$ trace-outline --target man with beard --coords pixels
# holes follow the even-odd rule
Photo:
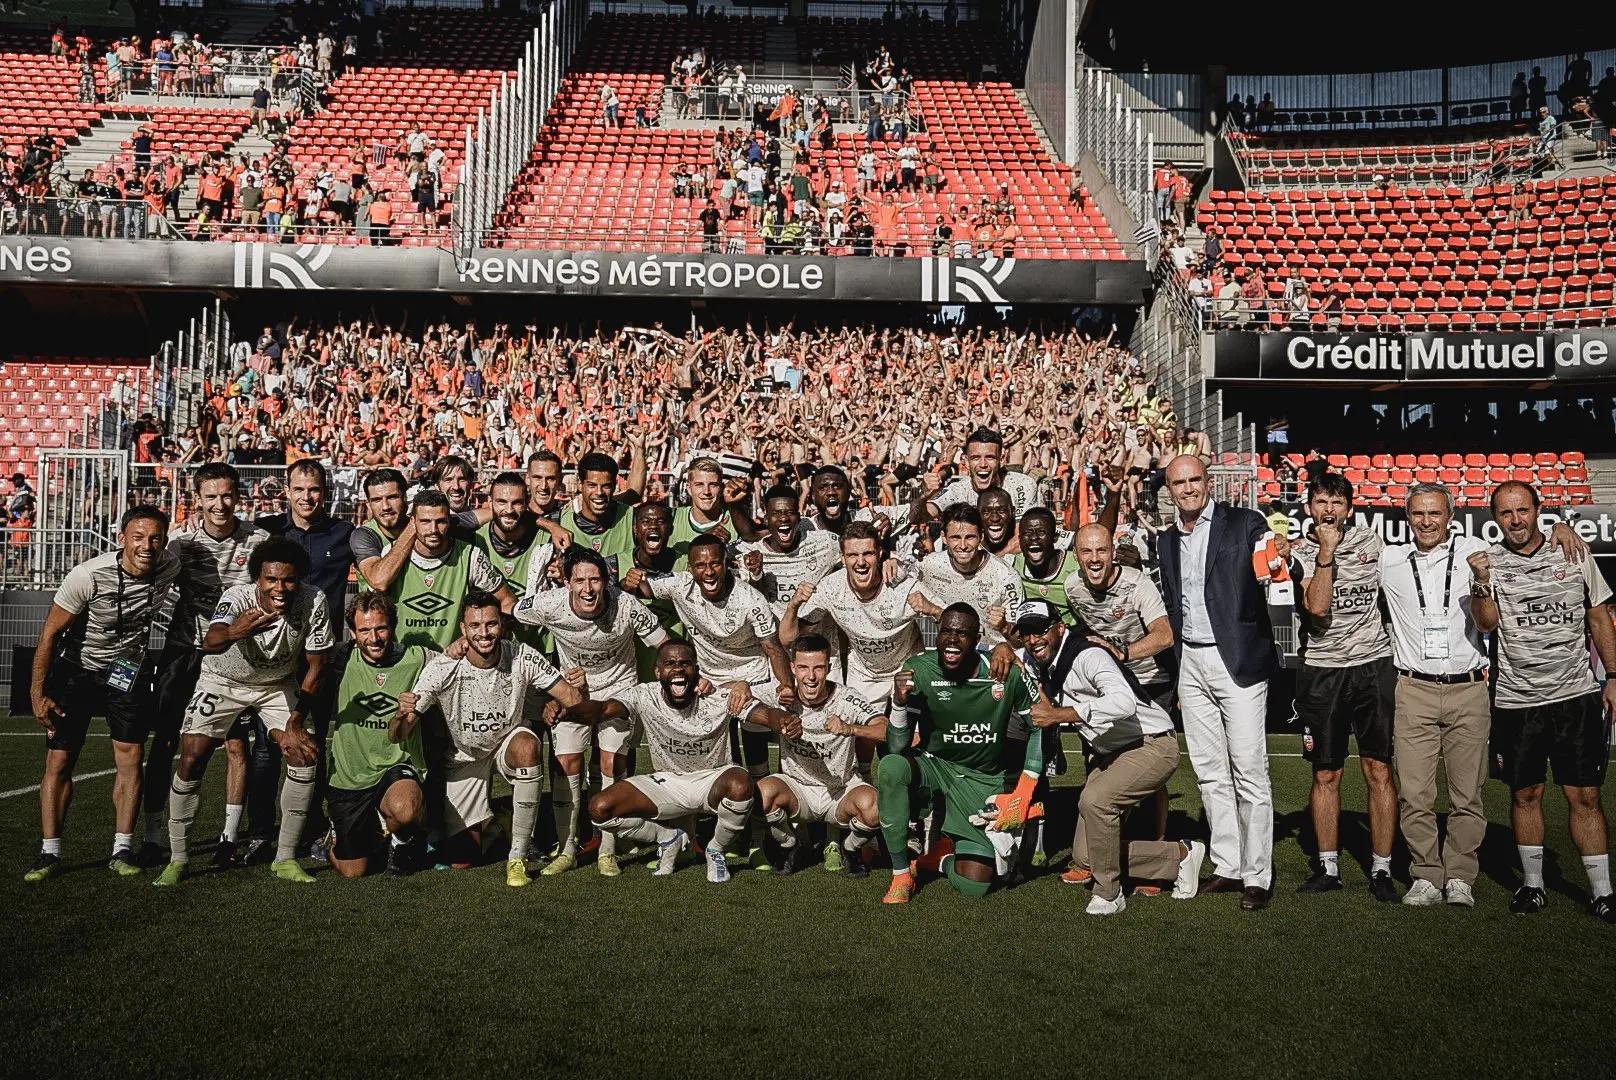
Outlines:
[[[603,558],[588,549],[572,548],[562,557],[563,588],[530,595],[518,603],[513,614],[520,625],[548,629],[554,640],[562,670],[570,683],[591,697],[606,700],[636,685],[635,645],[657,648],[668,636],[648,609],[610,585],[610,573]],[[591,731],[588,725],[562,720],[553,727],[552,750],[565,779],[565,798],[559,786],[552,795],[560,851],[542,873],[550,877],[576,866],[578,851],[577,807],[582,801],[585,756]],[[603,791],[622,777],[633,732],[631,723],[601,723],[594,728]],[[619,876],[614,837],[604,833],[596,867],[603,876]]]
[[[727,565],[725,544],[714,535],[705,535],[692,540],[688,554],[689,570],[643,580],[642,594],[671,602],[697,652],[704,674],[716,684],[741,682],[757,687],[776,680],[789,701],[791,678],[789,666],[777,636],[778,623],[767,600],[754,588],[736,578]],[[754,781],[768,774],[768,728],[743,721],[740,736],[742,760]],[[754,863],[764,859],[761,826],[752,838]]]
[[[772,686],[750,694],[763,704],[752,715],[766,719],[776,731],[788,726],[794,717],[801,730],[796,736],[780,738],[780,772],[758,782],[758,796],[765,821],[785,856],[775,872],[788,876],[803,868],[807,861],[794,824],[821,822],[847,831],[847,841],[835,846],[840,857],[834,867],[827,856],[826,869],[836,873],[844,863],[852,877],[866,875],[861,851],[874,841],[881,824],[875,788],[858,775],[855,738],[885,738],[886,722],[883,710],[831,680],[832,646],[823,636],[808,634],[798,639],[790,654],[797,703],[783,709]]]
[[[1157,658],[1171,649],[1174,640],[1171,623],[1159,591],[1147,573],[1138,567],[1124,566],[1115,560],[1115,545],[1110,528],[1097,523],[1081,527],[1074,536],[1074,555],[1079,573],[1068,581],[1062,591],[1080,630],[1092,642],[1104,648],[1127,669],[1149,699],[1164,710],[1172,706],[1174,688],[1168,671]],[[1164,784],[1155,794],[1152,804],[1156,837],[1164,836],[1169,808],[1169,796]],[[1089,868],[1075,863],[1062,877],[1064,883],[1084,885],[1091,881]],[[1155,885],[1141,885],[1140,890],[1149,894]]]
[[[1491,498],[1493,518],[1504,536],[1489,552],[1471,554],[1473,610],[1478,628],[1496,635],[1491,744],[1495,772],[1512,791],[1511,818],[1525,881],[1511,899],[1510,911],[1529,915],[1546,907],[1543,872],[1544,836],[1542,797],[1548,765],[1566,797],[1570,831],[1590,886],[1589,912],[1606,923],[1616,923],[1616,896],[1612,896],[1606,821],[1599,794],[1609,759],[1610,716],[1616,711],[1616,632],[1610,609],[1611,590],[1591,558],[1575,565],[1551,544],[1538,527],[1539,499],[1534,488],[1511,480],[1496,487]],[[1593,678],[1588,657],[1589,638],[1606,672],[1602,687]]]
[[[530,499],[526,481],[520,473],[507,471],[497,474],[490,485],[487,521],[479,525],[473,536],[473,544],[480,549],[503,580],[506,587],[518,600],[542,588],[546,582],[549,563],[557,555],[549,532],[541,526],[542,520],[529,509]],[[539,648],[539,634],[528,635],[527,643]]]
[[[397,469],[381,468],[368,473],[362,483],[369,517],[349,538],[358,575],[359,590],[389,591],[408,560],[415,540],[413,524],[408,517],[407,480]]]
[[[452,514],[459,516],[473,510],[472,493],[476,478],[476,470],[469,460],[457,455],[448,455],[438,460],[428,475],[427,486],[442,492],[447,500]]]
[[[958,503],[975,507],[980,494],[993,488],[1001,488],[1009,494],[1017,520],[1030,509],[1041,504],[1037,481],[1027,473],[1011,472],[1002,467],[1003,439],[998,432],[982,426],[968,436],[965,448],[964,474],[957,477],[928,503],[926,509],[928,519],[941,514]]]
[[[910,595],[910,604],[922,614],[938,619],[945,607],[958,602],[968,603],[977,612],[984,642],[992,647],[1005,641],[1008,614],[1016,609],[1023,599],[1019,577],[1009,565],[987,551],[981,545],[982,526],[980,514],[972,504],[949,505],[942,518],[944,551],[929,554],[919,563],[919,587]]]
[[[1372,862],[1368,888],[1377,901],[1392,902],[1398,898],[1391,876],[1391,854],[1397,822],[1397,795],[1392,781],[1393,725],[1397,674],[1391,659],[1391,645],[1379,603],[1382,540],[1373,529],[1347,525],[1352,505],[1352,484],[1338,473],[1326,472],[1309,481],[1307,507],[1314,524],[1312,537],[1299,539],[1291,547],[1302,589],[1300,658],[1295,697],[1295,710],[1302,727],[1304,756],[1313,767],[1309,806],[1318,849],[1316,870],[1296,891],[1308,894],[1340,890],[1339,845],[1340,778],[1346,761],[1349,734],[1356,734],[1361,767],[1367,789]]]
[[[1170,719],[1108,651],[1068,630],[1047,600],[1028,601],[1017,615],[1016,629],[1026,642],[1021,661],[1037,674],[1044,694],[1033,701],[1029,719],[1038,730],[1075,726],[1090,754],[1072,849],[1073,868],[1084,870],[1095,888],[1085,913],[1097,916],[1117,915],[1127,907],[1122,890],[1122,825],[1128,810],[1154,797],[1173,775],[1180,755]],[[1198,890],[1200,869],[1206,853],[1205,844],[1155,840],[1131,842],[1127,847],[1129,875],[1136,880],[1174,880],[1174,898],[1191,899]]]
[[[907,505],[870,505],[851,512],[851,486],[845,471],[835,465],[820,465],[811,475],[809,483],[809,502],[814,511],[802,521],[806,528],[840,535],[851,521],[865,521],[874,525],[883,541],[893,533],[906,528],[912,520],[920,519],[915,509],[924,509],[924,494],[918,495],[915,503]]]
[[[564,706],[575,704],[583,698],[539,652],[507,638],[501,601],[491,593],[474,591],[465,597],[458,624],[465,651],[459,656],[442,654],[427,661],[412,691],[399,697],[398,729],[404,738],[414,731],[419,717],[438,705],[452,749],[445,766],[445,831],[452,844],[481,849],[483,827],[493,816],[490,798],[494,768],[511,784],[513,795],[511,843],[506,862],[506,883],[513,888],[531,884],[525,861],[537,819],[542,773],[540,741],[528,722],[530,696],[546,692],[545,719],[552,722]]]
[[[446,649],[459,636],[454,616],[470,591],[493,593],[506,613],[515,607],[515,597],[482,549],[452,536],[452,520],[446,495],[431,489],[416,494],[407,533],[414,535],[401,573],[397,574],[388,590],[400,609],[402,630],[399,637],[403,644],[424,644],[439,650]]]
[[[270,538],[257,546],[248,560],[249,582],[224,591],[200,645],[204,655],[194,694],[188,704],[181,733],[180,760],[173,777],[169,801],[170,862],[153,884],[170,887],[181,883],[188,868],[188,834],[201,800],[200,785],[209,757],[246,712],[257,712],[287,761],[287,774],[281,792],[281,824],[272,874],[283,880],[308,884],[314,880],[295,860],[309,808],[313,803],[318,750],[303,724],[313,709],[326,652],[336,644],[323,595],[299,583],[309,568],[305,550],[289,538]]]
[[[1009,787],[1012,769],[1006,758],[1008,730],[1015,719],[1025,728],[1038,689],[1013,665],[1003,680],[993,678],[987,657],[978,651],[981,635],[979,615],[968,603],[953,603],[940,614],[936,649],[905,661],[893,681],[894,712],[887,725],[887,752],[875,770],[882,827],[894,874],[883,904],[909,903],[916,888],[907,841],[911,815],[942,797],[944,805],[943,833],[952,841],[952,852],[943,858],[941,868],[951,886],[964,897],[983,897],[992,886],[996,854],[984,828],[969,820]],[[1011,794],[1000,800],[995,830],[1012,833],[1026,820],[1043,766],[1043,739],[1030,738]]]
[[[397,612],[387,595],[371,592],[357,596],[346,619],[354,639],[336,649],[325,685],[332,722],[327,738],[329,782],[328,808],[336,840],[329,855],[332,867],[341,877],[362,877],[380,857],[387,837],[386,868],[394,875],[407,874],[419,864],[426,817],[422,782],[427,766],[419,730],[404,734],[397,720],[398,699],[413,688],[424,665],[435,653],[421,645],[399,646],[396,639]]]
[[[655,771],[643,776],[632,776],[592,797],[588,810],[596,827],[621,839],[658,844],[656,877],[673,873],[678,855],[689,841],[684,831],[673,823],[693,815],[715,814],[718,823],[705,849],[708,882],[723,883],[731,879],[724,851],[745,828],[753,805],[753,782],[745,770],[731,763],[730,740],[731,704],[740,698],[742,719],[751,719],[757,703],[746,704],[745,681],[701,698],[696,691],[701,678],[694,646],[669,639],[658,648],[657,682],[635,685],[616,699],[586,701],[568,708],[562,718],[568,722],[638,724],[645,732]],[[794,717],[777,727],[783,737],[795,737],[802,732]]]

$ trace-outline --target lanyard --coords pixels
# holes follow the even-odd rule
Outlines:
[[[115,564],[117,571],[116,616],[113,632],[114,639],[120,638],[124,630],[124,611],[125,573],[122,566],[122,559],[121,554]]]
[[[1456,544],[1456,537],[1448,544],[1448,556],[1443,597],[1443,605],[1438,614],[1445,615],[1448,610],[1451,599],[1451,592]],[[1417,560],[1417,548],[1410,552],[1409,560],[1418,602],[1422,614],[1430,614],[1427,607],[1421,574]]]

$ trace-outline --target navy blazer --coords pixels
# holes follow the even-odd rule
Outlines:
[[[1213,502],[1202,512],[1212,514],[1206,561],[1206,604],[1219,654],[1238,686],[1252,686],[1275,675],[1279,666],[1264,586],[1256,579],[1252,566],[1253,549],[1270,529],[1266,521],[1257,511]],[[1176,513],[1158,536],[1158,553],[1163,597],[1174,634],[1173,659],[1181,660],[1183,625],[1183,601],[1180,560],[1181,536]]]

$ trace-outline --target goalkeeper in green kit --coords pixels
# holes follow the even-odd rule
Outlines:
[[[962,895],[979,898],[988,892],[994,880],[995,852],[985,829],[970,820],[996,803],[995,830],[1014,833],[1031,813],[1033,792],[1043,765],[1042,739],[1027,738],[1024,756],[1008,733],[1015,722],[1024,730],[1037,687],[1012,665],[1002,681],[992,676],[988,657],[979,652],[980,619],[974,608],[961,602],[945,608],[939,619],[936,649],[907,660],[894,678],[893,714],[887,728],[887,752],[875,770],[882,830],[895,873],[882,903],[908,903],[916,887],[907,844],[911,813],[929,806],[939,793],[945,801],[943,829],[954,848],[940,866],[952,887]],[[1019,777],[1008,795],[1004,793],[1019,768]],[[1012,747],[1023,760],[1006,760]]]

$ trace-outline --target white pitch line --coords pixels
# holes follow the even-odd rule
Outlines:
[[[36,784],[31,786],[0,792],[0,799],[6,799],[36,793],[40,790],[40,785]],[[107,769],[99,771],[75,775],[73,779],[76,781],[107,776],[115,773],[117,769]]]
[[[45,733],[41,730],[34,731],[0,732],[0,737],[43,737]],[[110,738],[109,734],[105,732],[90,732],[86,734],[86,738]]]

